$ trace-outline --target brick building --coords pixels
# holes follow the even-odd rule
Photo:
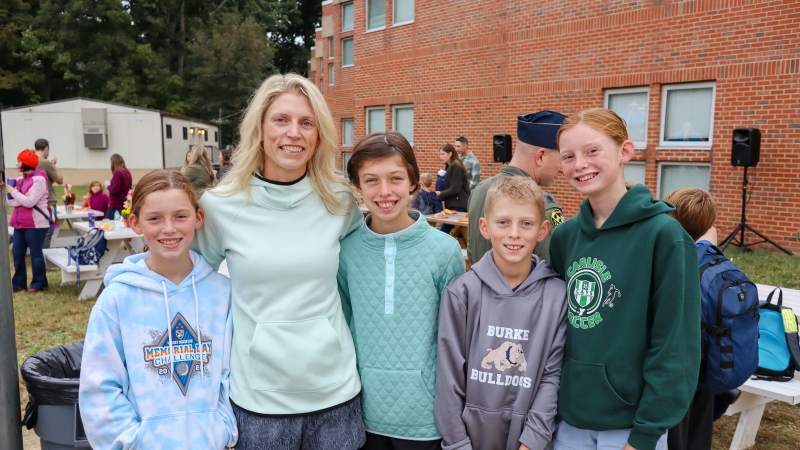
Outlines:
[[[800,24],[800,2],[784,0],[607,1],[573,0],[538,2],[483,0],[331,0],[323,2],[322,27],[318,29],[309,74],[323,91],[342,134],[341,150],[345,159],[356,141],[370,132],[397,128],[413,142],[423,171],[434,172],[442,166],[436,157],[439,146],[463,134],[481,162],[483,178],[499,171],[499,164],[492,163],[492,134],[516,134],[516,115],[548,108],[568,115],[589,107],[610,107],[625,117],[638,152],[626,169],[626,178],[646,184],[660,198],[677,187],[694,186],[709,189],[720,206],[718,229],[722,238],[735,228],[740,219],[743,168],[731,166],[732,131],[736,128],[755,127],[762,132],[760,164],[749,171],[748,223],[786,248],[800,250]],[[548,190],[560,200],[568,217],[575,214],[582,197],[561,178]],[[749,232],[747,242],[758,240]]]

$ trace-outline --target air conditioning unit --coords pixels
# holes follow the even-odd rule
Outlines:
[[[105,108],[82,108],[82,123],[84,142],[84,146],[88,148],[100,148],[104,149],[108,147],[107,130],[107,117]]]

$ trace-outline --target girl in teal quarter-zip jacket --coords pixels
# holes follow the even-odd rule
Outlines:
[[[438,312],[442,294],[450,279],[466,271],[461,250],[456,240],[430,226],[420,212],[408,210],[409,194],[418,190],[419,172],[412,148],[400,133],[373,133],[357,144],[347,166],[348,175],[362,196],[370,212],[361,227],[342,241],[338,279],[343,308],[355,345],[362,386],[363,419],[367,433],[366,449],[394,449],[399,443],[403,448],[426,449],[440,448],[441,437],[434,423],[434,401]]]

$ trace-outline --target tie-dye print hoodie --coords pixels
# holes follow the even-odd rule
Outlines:
[[[94,449],[221,449],[234,446],[237,440],[236,422],[229,401],[229,365],[232,334],[232,323],[229,279],[213,271],[203,258],[191,251],[193,271],[178,285],[150,270],[145,263],[150,254],[144,253],[126,258],[123,264],[110,266],[104,280],[106,287],[98,299],[91,313],[83,351],[79,396],[80,411],[88,439]]]

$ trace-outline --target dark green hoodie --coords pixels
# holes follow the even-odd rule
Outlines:
[[[596,229],[588,200],[583,201],[578,215],[562,224],[553,233],[550,249],[552,267],[567,280],[568,308],[568,325],[558,404],[558,416],[574,427],[596,431],[633,428],[628,443],[638,450],[653,450],[660,436],[682,419],[695,392],[700,360],[700,293],[698,267],[695,244],[679,223],[667,214],[675,208],[668,203],[653,199],[650,191],[641,184],[629,190],[603,225]]]

